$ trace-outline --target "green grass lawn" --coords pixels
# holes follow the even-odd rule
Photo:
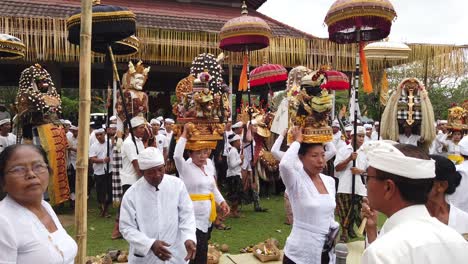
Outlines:
[[[285,217],[283,202],[283,196],[271,196],[269,199],[265,198],[260,199],[262,207],[269,208],[268,212],[262,213],[253,212],[253,205],[244,205],[242,209],[243,218],[227,218],[225,224],[233,229],[224,231],[213,229],[212,236],[211,242],[219,244],[227,244],[230,249],[229,253],[234,254],[238,254],[240,249],[250,245],[254,245],[268,238],[272,237],[276,238],[280,242],[280,246],[284,247],[285,241],[291,230],[291,226],[284,225]],[[111,209],[112,218],[102,218],[98,216],[99,212],[94,194],[89,198],[88,213],[88,255],[93,256],[104,253],[109,249],[116,249],[127,250],[128,244],[124,239],[114,240],[110,238],[114,223],[115,209]],[[71,215],[74,213],[67,204],[55,209],[58,215]],[[75,229],[73,224],[65,228],[70,235],[75,236]],[[379,216],[379,226],[381,226],[385,220],[385,216]]]

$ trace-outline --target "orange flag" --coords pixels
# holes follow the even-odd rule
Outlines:
[[[366,56],[365,58],[364,47],[365,43],[363,42],[361,42],[359,47],[360,59],[362,71],[363,84],[363,88],[364,92],[368,93],[368,94],[372,92],[373,91],[370,74],[369,71]]]
[[[246,55],[244,55],[243,67],[241,73],[238,87],[238,91],[247,91],[248,82],[247,77],[247,72],[248,56]]]

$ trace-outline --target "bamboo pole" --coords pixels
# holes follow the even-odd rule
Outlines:
[[[89,134],[91,97],[91,44],[92,22],[92,0],[81,0],[81,7],[82,11],[81,20],[80,43],[79,84],[79,127],[80,131],[78,135],[78,141],[76,177],[76,198],[75,217],[76,239],[78,246],[78,252],[75,263],[85,263],[87,254],[87,200],[88,170]]]

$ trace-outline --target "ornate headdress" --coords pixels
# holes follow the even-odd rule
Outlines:
[[[150,70],[150,66],[146,68],[144,66],[142,61],[140,60],[136,65],[136,67],[130,60],[128,66],[128,70],[123,76],[123,82],[124,88],[128,88],[127,89],[131,87],[131,80],[136,74],[140,74],[144,76],[144,81],[142,87],[145,84],[148,78],[148,74]]]
[[[301,78],[300,87],[293,87],[288,94],[289,102],[289,116],[290,126],[298,126],[302,127],[304,140],[305,143],[323,143],[331,141],[333,137],[333,133],[332,128],[328,125],[329,121],[329,116],[332,106],[333,96],[329,94],[327,89],[323,89],[319,87],[326,81],[326,76],[325,71],[321,70],[311,72]],[[292,135],[288,134],[288,143],[292,143]]]
[[[41,112],[44,114],[61,112],[61,99],[57,92],[54,84],[49,73],[39,64],[36,64],[24,70],[21,74],[19,84],[19,88],[15,103],[17,110],[20,115],[26,112]]]
[[[426,90],[422,82],[415,78],[407,78],[402,81],[396,90],[389,99],[382,116],[381,129],[380,129],[382,138],[391,140],[398,141],[401,128],[405,125],[417,128],[426,148],[430,146],[436,135],[436,132],[434,126],[434,115],[433,108]]]
[[[466,108],[458,106],[454,106],[449,109],[448,110],[448,123],[447,128],[452,131],[463,131],[468,130],[468,100],[463,104]]]
[[[193,60],[190,75],[179,82],[176,88],[177,101],[173,106],[173,113],[177,116],[176,135],[178,136],[183,124],[187,123],[191,123],[186,148],[191,150],[210,149],[216,148],[217,141],[222,139],[222,135],[224,132],[224,125],[220,122],[227,120],[227,116],[230,111],[228,92],[224,89],[225,85],[222,76],[222,68],[220,62],[224,59],[224,55],[222,54],[216,58],[213,54],[204,53],[199,55]]]

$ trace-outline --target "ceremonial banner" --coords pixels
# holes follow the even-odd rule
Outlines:
[[[275,117],[272,123],[271,127],[271,131],[276,134],[281,135],[286,128],[287,130],[289,121],[288,120],[288,99],[284,98],[281,102],[276,112]]]
[[[52,124],[47,124],[36,127],[41,145],[46,152],[50,167],[52,168],[52,172],[49,178],[48,192],[50,200],[50,204],[54,205],[62,203],[68,200],[70,192],[67,175],[66,154],[68,143],[63,128]]]

